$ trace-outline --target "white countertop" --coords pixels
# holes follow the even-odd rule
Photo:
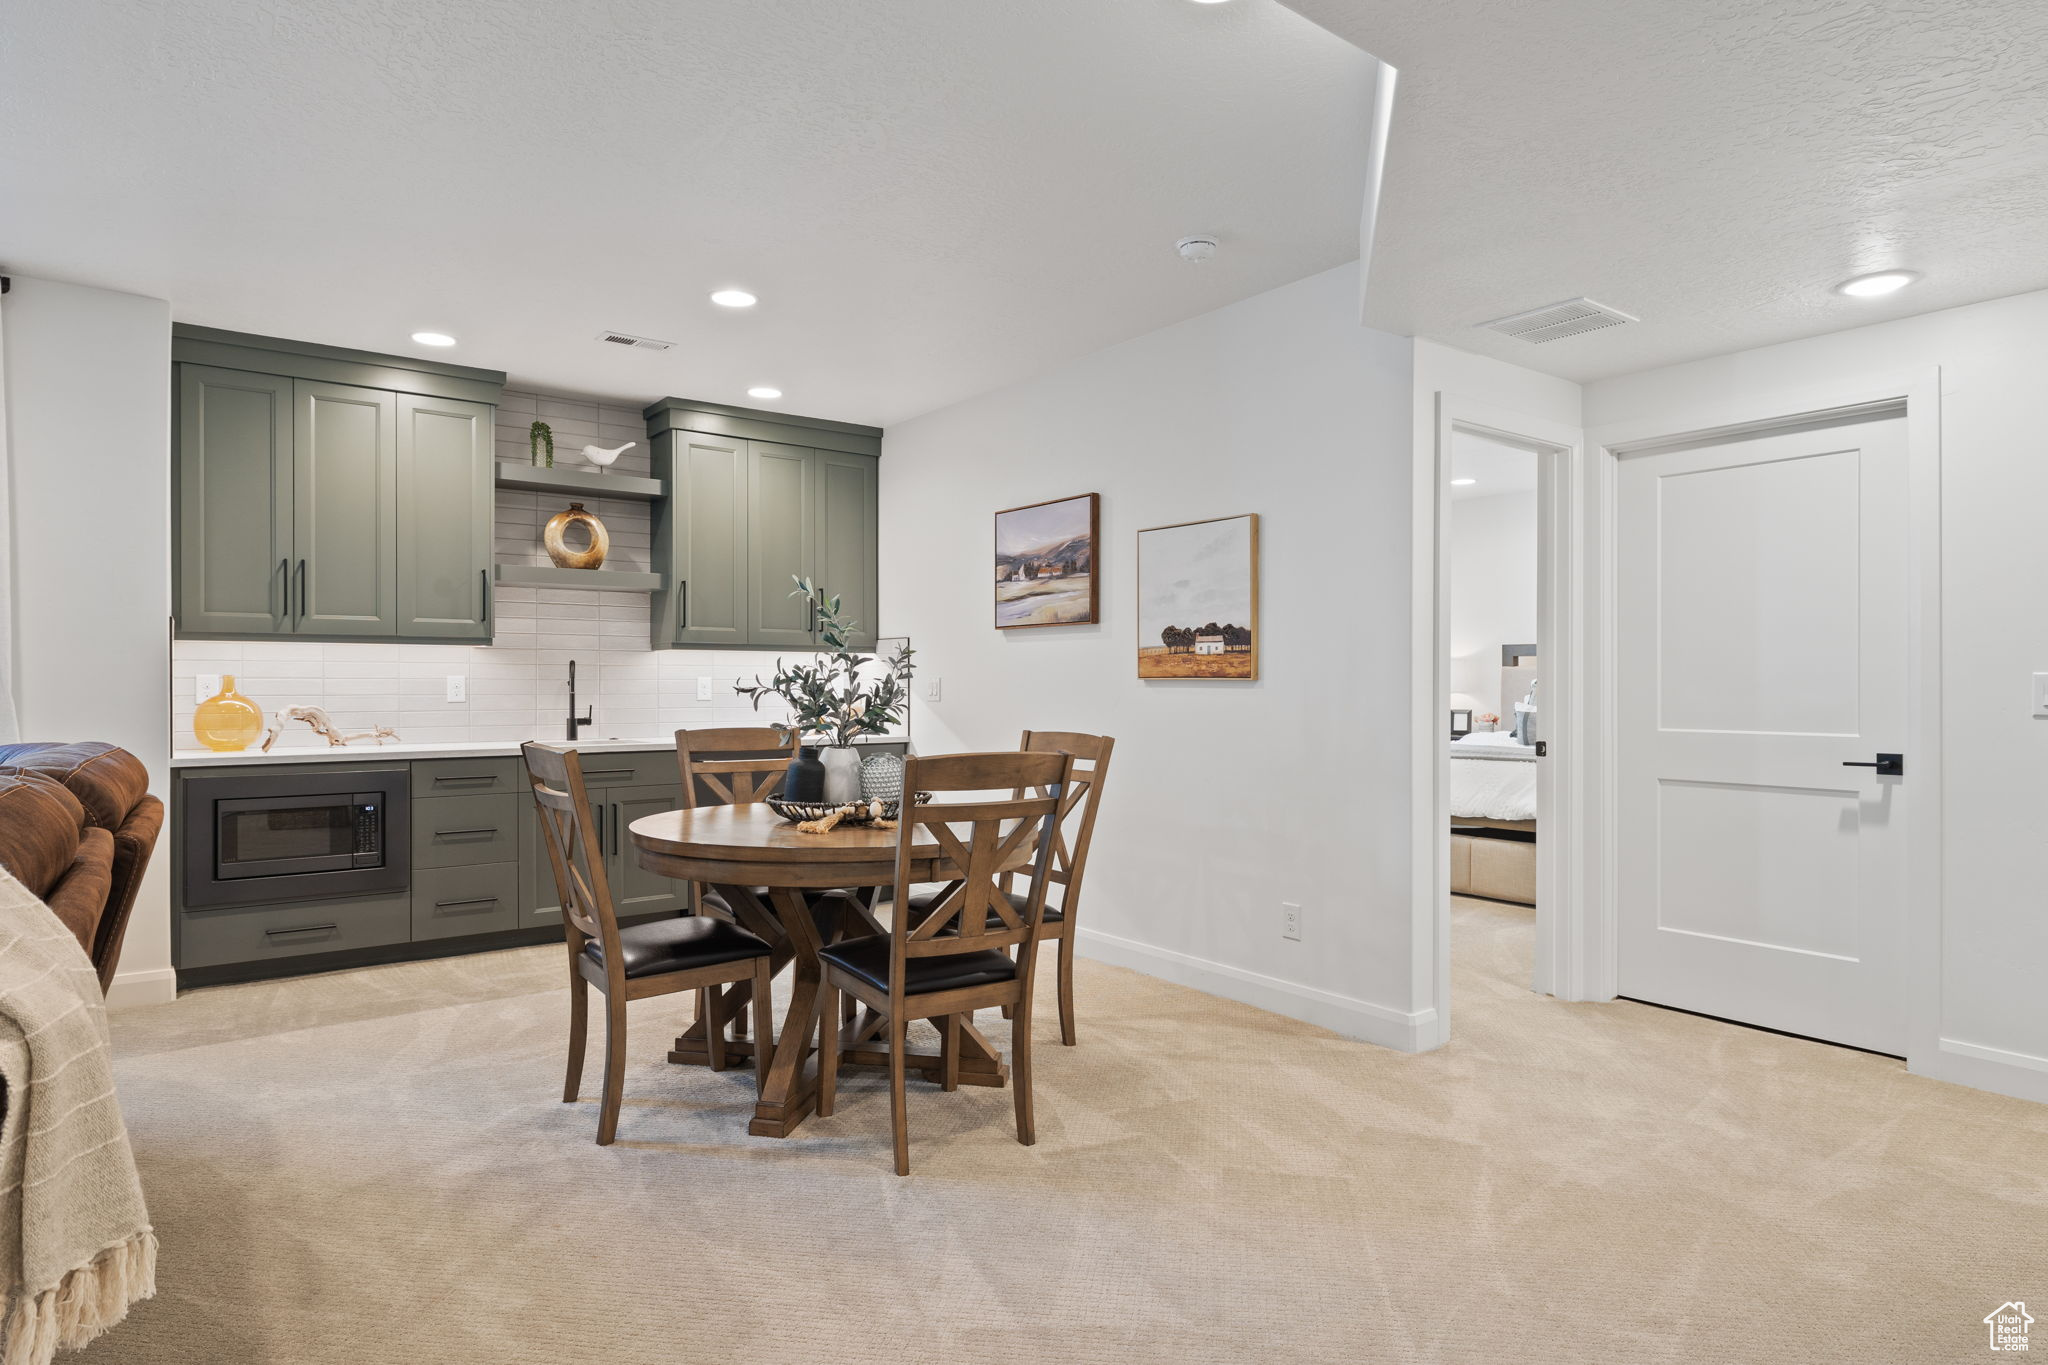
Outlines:
[[[226,753],[200,749],[174,750],[170,764],[172,769],[336,761],[352,762],[403,761],[444,758],[517,757],[522,740],[445,742],[441,743],[357,743],[342,747],[277,747],[266,753],[256,749]],[[580,753],[605,753],[672,750],[673,734],[648,738],[583,738],[575,744]],[[855,740],[856,744],[903,742],[900,737],[870,736]]]

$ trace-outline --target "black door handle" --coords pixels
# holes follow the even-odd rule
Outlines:
[[[1896,753],[1878,753],[1874,761],[1867,762],[1855,761],[1845,761],[1841,766],[1850,767],[1866,767],[1874,769],[1877,775],[1903,776],[1903,755]]]

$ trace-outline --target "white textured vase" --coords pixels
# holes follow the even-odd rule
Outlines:
[[[819,756],[825,768],[824,787],[824,801],[834,804],[857,801],[861,798],[860,767],[860,756],[853,746],[830,746],[822,749]]]

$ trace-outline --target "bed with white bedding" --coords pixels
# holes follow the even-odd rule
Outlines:
[[[1509,732],[1475,733],[1450,743],[1450,790],[1452,873],[1452,892],[1534,905],[1535,895],[1536,764],[1534,747],[1517,743]]]

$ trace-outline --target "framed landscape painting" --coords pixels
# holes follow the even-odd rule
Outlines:
[[[1202,679],[1257,680],[1259,651],[1258,624],[1258,515],[1245,515],[1148,529],[1138,532],[1138,676],[1142,679]]]
[[[1099,622],[1097,546],[1099,523],[1099,495],[1092,493],[998,512],[995,518],[995,624],[999,629],[1093,623]]]

